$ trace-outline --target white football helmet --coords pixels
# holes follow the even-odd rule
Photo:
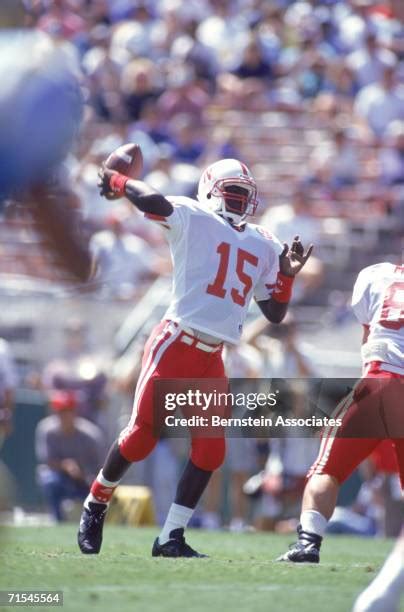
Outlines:
[[[223,159],[207,167],[199,179],[197,198],[202,205],[222,216],[236,226],[241,226],[248,215],[254,215],[258,204],[256,183],[251,173],[245,164],[235,159]]]

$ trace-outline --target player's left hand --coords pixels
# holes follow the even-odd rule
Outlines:
[[[305,252],[298,235],[295,235],[291,248],[284,242],[284,248],[279,257],[280,272],[286,276],[290,276],[292,277],[298,274],[305,264],[311,255],[313,248],[312,243]]]
[[[110,184],[111,179],[114,174],[118,174],[117,172],[106,167],[105,163],[103,163],[100,168],[98,174],[99,179],[97,184],[100,190],[100,195],[110,200],[118,198],[115,193],[111,191]]]

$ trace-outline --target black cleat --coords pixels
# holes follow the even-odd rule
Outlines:
[[[297,529],[299,540],[294,544],[293,544],[287,552],[276,559],[278,561],[282,561],[298,563],[319,563],[320,559],[320,550],[322,539],[322,537],[316,534],[308,532],[302,530],[301,525],[299,525]]]
[[[152,550],[152,557],[170,557],[175,558],[182,557],[189,558],[193,557],[202,558],[207,558],[207,555],[199,553],[193,549],[186,543],[184,535],[184,528],[179,528],[170,532],[170,539],[165,543],[161,545],[157,537],[154,542]]]
[[[100,551],[102,543],[102,539],[103,525],[107,510],[107,505],[105,504],[93,502],[88,503],[89,508],[84,507],[82,512],[78,534],[77,538],[79,547],[83,554],[98,554]]]

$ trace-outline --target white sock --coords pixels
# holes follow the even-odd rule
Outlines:
[[[162,530],[159,536],[159,543],[162,544],[166,543],[170,538],[170,533],[174,530],[179,528],[183,528],[185,529],[188,523],[194,512],[194,509],[190,508],[174,503],[173,503],[170,508],[165,522]]]
[[[88,502],[99,503],[103,503],[107,506],[109,506],[109,501],[104,501],[100,499],[97,495],[94,495],[93,490],[100,489],[111,489],[110,493],[109,498],[111,497],[113,492],[118,485],[120,481],[113,482],[106,479],[103,475],[103,473],[101,469],[93,484],[89,493],[84,502],[84,507],[89,509]]]
[[[313,510],[308,510],[303,512],[300,517],[300,523],[302,527],[303,531],[313,533],[323,537],[327,526],[327,520],[320,512]]]

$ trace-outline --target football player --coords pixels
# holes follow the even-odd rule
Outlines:
[[[79,547],[84,554],[98,553],[101,547],[103,521],[114,490],[132,462],[143,460],[153,449],[158,441],[153,432],[153,383],[158,378],[207,378],[226,379],[222,358],[223,343],[238,344],[250,302],[253,296],[269,322],[280,323],[286,314],[294,278],[311,255],[312,245],[305,251],[297,235],[290,247],[280,244],[277,239],[261,227],[246,222],[248,216],[253,215],[257,207],[257,185],[249,169],[242,162],[232,159],[224,159],[213,164],[204,171],[199,181],[197,201],[186,197],[165,197],[141,181],[131,179],[103,166],[100,172],[100,193],[106,197],[124,196],[150,219],[160,225],[166,233],[173,262],[173,298],[162,322],[157,325],[146,344],[134,400],[133,413],[128,424],[111,448],[104,464],[85,501],[78,536]],[[192,438],[189,460],[179,481],[174,502],[171,506],[164,526],[152,549],[152,556],[177,557],[203,557],[185,542],[184,531],[212,474],[224,462],[225,440],[219,437]]]
[[[363,269],[358,276],[353,290],[352,305],[356,317],[363,326],[362,356],[363,362],[363,376],[351,394],[338,405],[333,416],[342,420],[341,426],[325,428],[318,456],[308,473],[308,481],[304,491],[297,543],[277,560],[282,561],[319,563],[319,551],[327,523],[334,511],[340,486],[366,457],[386,438],[391,438],[398,461],[401,485],[404,489],[404,432],[403,423],[404,357],[404,265],[396,265],[389,263],[380,263]]]

